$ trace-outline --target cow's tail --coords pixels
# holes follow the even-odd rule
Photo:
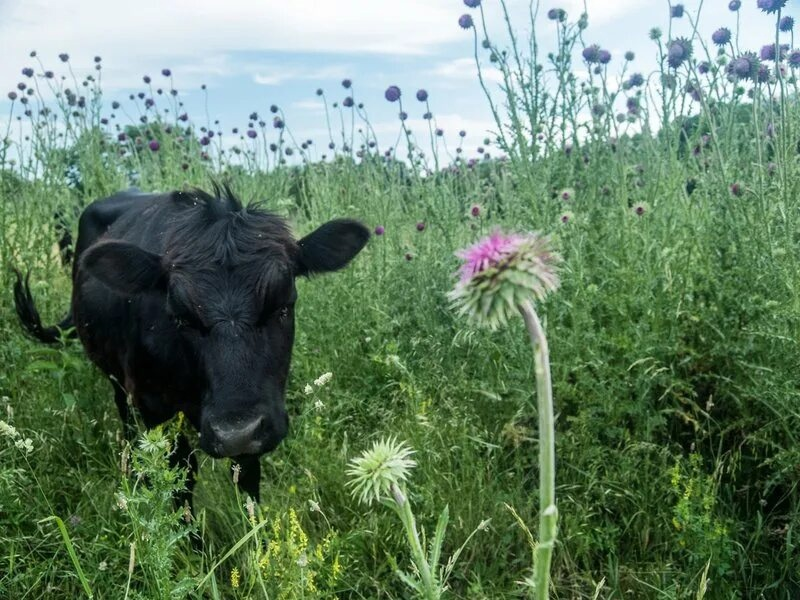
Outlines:
[[[75,331],[71,312],[56,326],[44,327],[30,290],[29,283],[30,272],[23,278],[18,270],[14,269],[16,280],[14,287],[14,303],[19,320],[27,332],[34,337],[44,343],[55,344],[66,338],[74,338],[78,336]]]

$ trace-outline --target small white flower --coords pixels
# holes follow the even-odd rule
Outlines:
[[[325,405],[320,399],[316,399],[314,403],[314,409],[318,411],[322,411],[325,407]]]
[[[31,438],[20,438],[15,441],[15,446],[20,449],[25,451],[27,455],[27,453],[33,452],[33,444]]]
[[[98,568],[99,571],[103,571],[107,570],[108,566],[107,562],[105,561],[103,561],[99,563]]]
[[[311,395],[313,392],[314,391],[312,386],[310,384],[306,384],[304,388],[304,393],[307,395]]]
[[[116,499],[117,501],[117,506],[120,510],[124,511],[127,510],[128,504],[127,498],[123,495],[122,494],[118,494]]]
[[[17,437],[18,433],[15,427],[0,419],[0,434],[7,436],[13,439]]]
[[[333,375],[331,372],[324,373],[318,378],[313,382],[317,387],[321,387],[328,383],[331,379]]]
[[[298,558],[296,562],[297,564],[300,568],[304,568],[308,566],[308,559],[307,555],[304,551]]]

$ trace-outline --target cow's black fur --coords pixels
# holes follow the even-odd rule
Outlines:
[[[59,329],[74,327],[89,356],[114,382],[115,399],[128,436],[132,428],[127,399],[130,395],[147,428],[163,423],[181,410],[200,434],[200,447],[214,457],[231,456],[240,464],[239,486],[257,500],[260,475],[258,456],[274,449],[286,434],[288,425],[284,396],[294,336],[295,277],[341,269],[363,248],[370,235],[364,226],[354,220],[333,220],[296,242],[283,219],[255,206],[243,207],[228,188],[216,188],[214,196],[200,191],[147,194],[132,189],[88,205],[80,217],[73,267],[73,294],[70,314],[56,327],[43,327],[25,279],[18,272],[13,294],[19,319],[30,334],[48,344],[60,339]],[[185,500],[190,501],[197,461],[183,437],[172,459],[189,467]]]

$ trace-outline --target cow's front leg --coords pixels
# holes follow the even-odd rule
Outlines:
[[[261,476],[260,457],[255,455],[243,455],[233,458],[233,477],[239,488],[243,492],[247,494],[256,502],[260,502],[260,480]],[[236,468],[238,465],[238,473]]]

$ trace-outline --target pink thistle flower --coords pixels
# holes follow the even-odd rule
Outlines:
[[[558,254],[551,251],[549,238],[535,233],[521,234],[509,234],[496,231],[488,237],[455,254],[465,261],[459,270],[460,280],[448,295],[460,312],[493,329],[506,323],[511,316],[519,313],[520,308],[534,299],[542,301],[548,293],[558,289],[559,280],[556,268],[561,260]]]
[[[460,270],[462,283],[470,279],[476,274],[500,263],[503,258],[514,252],[525,238],[515,234],[505,235],[496,230],[488,237],[467,248],[456,253],[456,256],[465,260]]]

